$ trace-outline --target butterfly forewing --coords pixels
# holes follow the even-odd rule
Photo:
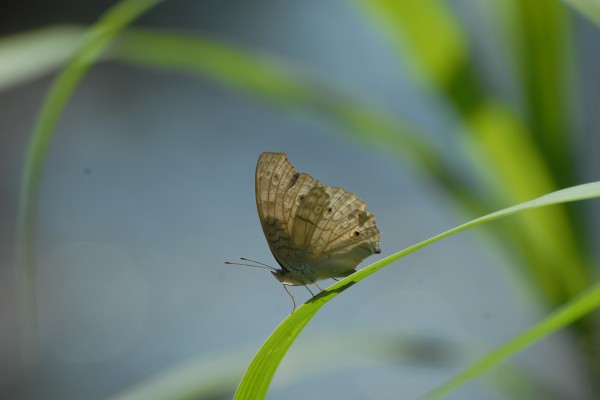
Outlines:
[[[278,263],[284,268],[291,270],[290,258],[297,258],[290,241],[293,219],[299,204],[305,193],[315,186],[322,186],[320,182],[314,179],[308,174],[299,174],[287,159],[286,153],[277,153],[263,152],[260,157],[257,164],[255,181],[256,203],[262,228],[270,248]]]
[[[280,249],[284,249],[289,246],[289,234],[288,225],[284,211],[283,196],[285,193],[281,185],[285,185],[286,179],[291,181],[291,177],[297,172],[287,161],[285,157],[280,154],[274,153],[263,153],[258,160],[255,181],[256,202],[260,221],[266,238],[272,252],[279,263],[281,264]]]
[[[353,194],[342,188],[323,186],[319,181],[304,173],[298,173],[289,162],[285,153],[274,153],[264,152],[259,158],[256,171],[256,201],[261,224],[272,253],[284,270],[276,277],[283,282],[294,284],[309,284],[321,279],[346,276],[352,273],[357,265],[369,255],[380,252],[379,245],[379,231],[376,226],[374,216],[366,211],[366,204]]]

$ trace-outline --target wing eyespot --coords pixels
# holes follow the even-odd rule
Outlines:
[[[296,172],[291,178],[288,184],[287,190],[291,189],[296,183],[297,182],[300,175],[300,173]]]

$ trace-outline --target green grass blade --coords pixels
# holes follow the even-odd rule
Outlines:
[[[475,68],[471,45],[463,26],[449,5],[438,1],[355,0],[375,18],[378,28],[383,25],[390,40],[399,50],[401,58],[413,66],[412,70],[426,85],[433,86],[465,123],[466,129],[453,133],[465,152],[465,157],[471,164],[470,169],[476,172],[482,192],[490,194],[487,204],[493,209],[505,204],[517,203],[573,184],[572,161],[567,150],[570,145],[567,132],[565,83],[570,59],[564,45],[570,31],[561,5],[543,0],[502,3],[518,33],[513,42],[514,54],[519,62],[523,95],[528,102],[530,114],[523,118],[484,89]],[[540,213],[527,214],[515,229],[500,227],[511,245],[510,252],[518,255],[549,305],[559,305],[572,298],[585,288],[592,268],[587,262],[576,220],[560,206]],[[547,235],[546,232],[561,232],[561,235]]]
[[[351,286],[393,262],[419,249],[444,238],[473,227],[526,210],[557,204],[592,198],[600,197],[600,181],[569,188],[547,194],[536,199],[483,216],[433,237],[387,257],[355,273],[331,286],[301,306],[281,323],[262,346],[252,361],[236,393],[235,399],[261,399],[265,397],[272,378],[280,362],[298,335],[323,305]]]
[[[76,48],[82,37],[82,30],[78,28],[60,27],[51,27],[14,35],[0,39],[0,86],[0,90],[8,89],[38,77],[55,69],[64,63]]]
[[[570,110],[569,105],[573,100],[573,81],[569,82],[569,75],[574,72],[573,64],[574,62],[570,23],[567,11],[560,2],[544,0],[532,0],[525,2],[514,2],[506,7],[513,7],[512,17],[515,21],[515,26],[520,35],[511,42],[517,61],[520,78],[521,89],[527,103],[528,114],[526,118],[531,135],[559,186],[565,186],[573,182],[574,166],[571,150],[571,128],[568,116]]]
[[[478,133],[471,138],[471,144],[481,160],[479,171],[486,171],[482,176],[496,199],[502,204],[516,203],[556,190],[556,184],[544,160],[523,123],[501,105],[490,103],[471,116],[469,125]],[[559,305],[572,298],[585,289],[590,277],[590,268],[583,259],[569,216],[564,207],[557,207],[521,216],[512,226],[503,226],[509,233],[509,238],[527,261],[525,264],[550,305]]]
[[[369,365],[374,362],[384,365],[401,365],[440,368],[455,367],[466,362],[465,355],[474,352],[471,343],[465,344],[441,337],[395,333],[384,333],[377,330],[346,330],[315,335],[307,338],[288,354],[287,371],[294,371],[280,381],[279,388],[296,384],[312,377],[338,373],[346,370],[364,367],[365,361]],[[244,362],[253,355],[250,349],[246,349],[192,359],[172,366],[154,375],[149,376],[122,391],[112,396],[107,400],[197,400],[221,398],[231,398],[244,372]],[[504,368],[503,375],[509,375],[508,383],[512,388],[527,385],[524,381],[522,371]],[[354,354],[359,358],[349,362],[345,357],[348,347],[355,348]]]
[[[393,149],[394,154],[414,163],[417,168],[439,174],[450,170],[450,166],[443,163],[441,154],[435,151],[418,130],[374,104],[367,104],[360,96],[329,84],[326,79],[315,77],[304,68],[264,53],[246,51],[226,42],[195,36],[136,29],[131,29],[120,34],[110,52],[103,54],[104,58],[177,71],[208,76],[236,89],[267,100],[283,108],[309,110],[331,118],[344,127],[343,132],[384,149]],[[83,39],[86,30],[73,26],[58,26],[3,39],[0,43],[0,58],[7,61],[0,66],[0,89],[34,78],[48,72],[66,59]],[[449,172],[443,179],[460,188],[458,175],[451,176]]]
[[[136,29],[124,32],[111,48],[110,55],[117,60],[143,65],[208,76],[236,89],[267,100],[279,106],[290,109],[307,109],[322,114],[329,115],[351,132],[366,132],[361,137],[364,141],[382,147],[393,146],[396,151],[410,159],[414,159],[414,151],[418,156],[429,150],[430,146],[415,128],[388,113],[381,111],[375,107],[370,107],[355,94],[333,86],[325,80],[311,75],[306,69],[268,54],[246,51],[223,41],[172,33]],[[436,159],[429,153],[425,153],[422,159]]]
[[[577,10],[593,22],[600,28],[600,0],[563,0],[564,3],[572,7]]]
[[[453,163],[445,159],[445,154],[425,139],[426,135],[382,107],[364,100],[360,95],[334,86],[322,77],[315,77],[302,67],[267,54],[247,51],[226,42],[196,36],[135,29],[131,29],[120,34],[110,52],[103,54],[104,58],[212,77],[224,84],[270,102],[285,109],[308,111],[324,116],[342,126],[340,133],[385,150],[441,183],[450,192],[471,208],[483,212],[484,206],[458,172]],[[85,30],[74,26],[59,26],[5,39],[0,45],[0,58],[10,61],[0,67],[0,88],[35,78],[48,72],[75,50],[77,45],[83,38]],[[37,60],[35,69],[30,64],[33,59]]]
[[[32,362],[37,356],[37,342],[35,302],[34,295],[35,291],[34,246],[35,218],[40,181],[47,152],[53,136],[54,128],[69,98],[86,72],[114,37],[120,31],[142,14],[157,4],[161,0],[123,0],[112,8],[88,31],[74,55],[54,82],[47,96],[35,126],[28,148],[22,181],[19,209],[18,223],[17,274],[20,306],[22,349],[23,362]]]
[[[443,151],[432,144],[423,133],[378,105],[369,103],[356,94],[335,86],[325,80],[308,73],[307,69],[264,53],[250,52],[222,41],[178,34],[136,29],[124,32],[111,49],[110,56],[116,59],[141,65],[165,68],[170,70],[209,76],[236,89],[266,100],[287,110],[309,111],[326,117],[342,127],[341,133],[390,153],[436,180],[458,199],[481,214],[486,208],[455,166],[456,161],[449,161]]]
[[[309,111],[324,115],[343,127],[342,133],[392,153],[422,172],[428,173],[443,183],[448,190],[474,207],[483,209],[482,205],[467,189],[466,184],[450,162],[444,159],[444,154],[432,146],[418,130],[375,104],[367,104],[359,95],[333,86],[324,79],[314,77],[304,68],[263,53],[249,52],[225,42],[194,36],[135,29],[131,29],[121,34],[109,53],[102,57],[121,61],[212,77],[227,85],[287,109]],[[82,40],[85,30],[72,26],[61,26],[9,38],[0,44],[0,55],[6,55],[9,61],[4,69],[0,65],[0,84],[5,79],[7,85],[33,78],[47,72],[76,49],[76,44]],[[35,69],[29,68],[30,60],[36,56],[41,58]],[[43,58],[40,54],[52,54],[49,59]]]
[[[552,315],[508,342],[492,351],[465,370],[426,395],[424,399],[437,399],[449,393],[493,367],[499,364],[547,336],[565,327],[600,307],[600,283],[592,287],[554,312]]]
[[[355,0],[369,13],[383,23],[377,27],[382,26],[397,48],[400,54],[408,57],[408,62],[413,68],[413,72],[427,82],[433,82],[442,88],[455,79],[456,71],[464,66],[469,52],[466,36],[459,22],[451,13],[447,4],[434,0]],[[463,93],[469,88],[463,87]]]

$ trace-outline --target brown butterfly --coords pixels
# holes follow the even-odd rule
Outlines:
[[[289,162],[285,153],[263,152],[258,160],[255,178],[255,193],[259,218],[266,238],[272,253],[281,269],[269,267],[261,263],[256,264],[273,269],[274,277],[285,285],[303,285],[314,284],[320,289],[316,282],[324,279],[346,277],[354,272],[357,265],[368,256],[380,253],[380,233],[376,225],[374,215],[366,211],[366,204],[355,195],[342,188],[326,186],[306,173],[299,173]]]

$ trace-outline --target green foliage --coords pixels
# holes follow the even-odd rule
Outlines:
[[[571,6],[576,9],[592,21],[597,25],[600,26],[600,1],[596,0],[563,0],[564,3]]]
[[[499,364],[547,336],[583,317],[597,309],[600,305],[600,284],[597,284],[557,310],[549,317],[506,343],[490,352],[468,368],[425,396],[428,399],[437,399],[450,392],[491,368]]]
[[[445,188],[461,209],[474,216],[511,204],[519,205],[482,217],[392,255],[342,280],[299,308],[276,329],[253,360],[236,394],[236,398],[264,398],[279,362],[303,328],[325,303],[362,279],[407,254],[457,232],[521,211],[529,210],[490,230],[508,253],[517,255],[525,280],[549,307],[560,307],[550,317],[482,358],[479,362],[429,395],[435,399],[566,325],[584,346],[587,365],[592,380],[599,383],[597,328],[587,320],[572,324],[598,307],[600,287],[592,284],[592,256],[586,246],[586,221],[580,208],[562,205],[533,211],[528,209],[600,196],[598,183],[574,187],[578,180],[568,104],[575,98],[571,21],[563,3],[569,4],[600,26],[600,3],[595,0],[543,0],[490,2],[490,7],[497,7],[498,25],[516,71],[522,104],[520,108],[487,88],[474,65],[473,46],[463,25],[446,3],[437,1],[355,0],[357,4],[395,46],[400,59],[409,64],[420,83],[440,96],[464,124],[465,129],[450,132],[464,153],[450,160],[443,150],[406,121],[380,107],[365,103],[359,95],[331,85],[326,78],[307,73],[305,69],[274,57],[247,51],[231,44],[195,36],[144,30],[124,30],[141,14],[158,4],[159,0],[127,0],[119,3],[86,32],[72,26],[29,33],[0,41],[0,58],[9,61],[0,66],[0,88],[10,87],[50,70],[64,61],[65,65],[52,85],[31,137],[23,179],[19,219],[19,285],[22,304],[24,359],[35,357],[33,286],[35,272],[32,251],[39,184],[46,154],[63,108],[91,65],[100,58],[211,77],[233,88],[288,110],[316,113],[339,125],[349,138],[395,155],[401,162]],[[457,171],[473,171],[473,176],[465,177]],[[465,165],[453,165],[458,157]]]
[[[39,183],[46,155],[53,136],[55,126],[66,103],[82,78],[110,42],[112,38],[139,16],[161,0],[124,0],[107,12],[99,22],[86,33],[77,49],[55,81],[49,92],[34,129],[27,154],[23,178],[18,228],[18,274],[21,302],[21,312],[23,324],[22,335],[24,361],[30,362],[37,357],[37,342],[35,336],[35,305],[33,300],[34,264],[32,247],[35,230],[35,213],[39,191]],[[52,59],[57,55],[52,54]]]

